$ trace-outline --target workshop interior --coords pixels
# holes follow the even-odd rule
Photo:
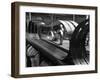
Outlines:
[[[51,66],[74,65],[88,65],[90,61],[89,62],[90,56],[89,41],[90,37],[89,33],[90,21],[90,15],[74,14],[68,14],[44,13],[40,13],[26,12],[25,15],[26,34],[26,39],[25,37],[26,43],[25,41],[26,47],[26,54],[25,52],[26,58],[25,57],[26,63],[26,67],[34,67]]]

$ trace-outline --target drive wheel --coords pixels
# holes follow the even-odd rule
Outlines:
[[[71,37],[70,44],[70,54],[73,60],[74,64],[89,64],[89,20],[86,20],[82,22],[75,28],[75,30],[72,35]]]

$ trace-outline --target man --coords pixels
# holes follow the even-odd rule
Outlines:
[[[64,25],[60,24],[60,29],[58,29],[57,33],[59,34],[60,42],[59,44],[62,45],[63,43],[64,30],[63,26]]]

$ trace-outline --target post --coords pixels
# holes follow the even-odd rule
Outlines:
[[[75,21],[75,15],[73,15],[73,21]]]

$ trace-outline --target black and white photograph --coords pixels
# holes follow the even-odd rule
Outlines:
[[[76,74],[95,73],[97,73],[97,7],[89,6],[68,5],[66,5],[48,4],[30,3],[23,3],[15,2],[12,7],[12,14],[13,18],[12,19],[12,75],[16,77],[29,77],[48,76]]]
[[[89,43],[89,30],[90,24],[89,26],[90,15],[65,14],[54,14],[40,13],[26,12],[26,16],[25,14],[26,20],[26,67],[46,66],[50,66],[69,65],[88,65],[89,63],[90,52]]]

